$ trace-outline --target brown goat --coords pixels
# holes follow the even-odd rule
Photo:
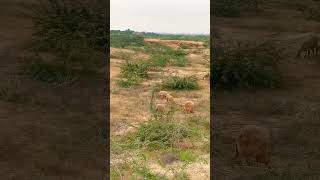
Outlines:
[[[187,101],[184,105],[184,111],[187,113],[193,113],[194,111],[194,102],[190,101]]]
[[[248,125],[241,129],[239,136],[235,139],[236,151],[236,156],[235,154],[234,160],[236,160],[240,158],[245,158],[248,164],[248,160],[251,156],[252,157],[256,159],[256,162],[265,164],[266,167],[270,168],[270,148],[271,144],[270,139],[270,134],[268,130],[264,128],[252,125]]]
[[[174,102],[174,99],[172,95],[171,95],[166,91],[160,91],[159,94],[159,98],[162,99],[166,99],[167,102]]]
[[[166,91],[160,91],[159,94],[159,98],[162,99],[166,99],[168,95],[168,92]]]
[[[172,95],[168,94],[167,94],[166,98],[167,102],[175,102],[175,101]]]
[[[156,104],[156,111],[159,112],[164,112],[165,110],[165,105],[161,104]]]
[[[319,50],[319,46],[318,44],[319,38],[316,36],[311,36],[308,40],[303,43],[298,51],[297,56],[298,57],[300,57],[302,52],[305,52],[304,58],[305,57],[309,56],[308,57],[312,55],[314,56],[318,55]]]

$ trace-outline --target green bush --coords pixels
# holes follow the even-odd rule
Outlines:
[[[121,76],[126,78],[135,77],[146,78],[148,75],[148,64],[147,64],[143,62],[134,62],[126,61],[126,63],[121,66]]]
[[[139,35],[135,35],[130,31],[111,31],[110,36],[110,45],[111,47],[120,48],[125,48],[131,46],[140,47],[144,45],[144,37]]]
[[[180,57],[176,57],[171,60],[171,65],[179,67],[184,67],[189,64],[189,62],[187,58],[182,56],[178,56]]]
[[[143,62],[134,62],[126,61],[126,63],[121,66],[121,72],[120,70],[121,75],[121,79],[119,81],[118,79],[118,84],[122,87],[123,87],[127,88],[132,86],[137,85],[141,82],[142,78],[146,78],[148,76],[148,72],[149,66],[147,63]]]
[[[72,70],[66,69],[63,65],[55,64],[51,64],[44,62],[38,61],[34,61],[30,63],[27,63],[21,66],[21,74],[31,79],[36,80],[42,81],[54,84],[57,86],[61,86],[70,85],[74,84],[79,78],[79,72]]]
[[[45,0],[40,3],[34,4],[31,8],[31,16],[33,21],[34,41],[32,48],[35,51],[46,51],[51,52],[58,58],[54,59],[62,62],[55,62],[58,64],[63,63],[66,69],[71,69],[69,67],[74,67],[88,71],[97,70],[102,63],[102,61],[99,55],[106,47],[109,38],[107,32],[106,15],[98,5],[104,2],[100,0],[96,0],[93,2],[64,0]]]
[[[65,51],[72,49],[87,47],[101,49],[106,47],[108,40],[106,20],[106,15],[100,12],[83,5],[79,2],[78,6],[63,0],[48,0],[48,2],[33,6],[32,11],[32,16],[35,34],[34,35],[38,43],[42,48],[51,49],[58,51]]]
[[[164,67],[168,64],[170,60],[168,55],[164,54],[156,54],[152,55],[152,56],[150,60],[150,66],[155,67]]]
[[[212,64],[211,62],[212,82],[214,88],[218,87],[226,89],[239,88],[273,88],[280,87],[282,83],[282,75],[278,68],[278,62],[280,58],[280,51],[275,48],[272,44],[268,43],[262,43],[260,44],[246,45],[242,47],[237,47],[233,49],[222,47],[219,48],[215,47],[213,49],[213,55],[214,53]]]
[[[152,149],[173,147],[174,143],[183,139],[190,136],[190,131],[187,127],[177,123],[173,121],[163,122],[157,119],[153,119],[149,121],[140,125],[134,137],[134,142],[135,146],[140,148],[143,147],[147,147]]]
[[[186,56],[186,52],[179,48],[180,49],[173,49],[164,45],[154,44],[155,45],[150,45],[146,46],[145,51],[147,53],[151,54],[150,65],[153,67],[164,67],[168,65],[178,66],[179,67],[183,67],[190,63],[189,62],[187,58],[184,56]]]
[[[195,154],[191,151],[181,151],[179,154],[180,160],[184,162],[189,163],[195,162],[198,158],[198,155]]]
[[[116,52],[115,54],[110,55],[110,58],[113,58],[125,60],[130,60],[134,57],[131,57],[135,54],[130,52],[118,51],[120,52]]]
[[[213,15],[217,16],[218,17],[235,17],[240,16],[240,1],[238,0],[217,0],[210,2],[212,3],[212,7]]]
[[[213,15],[214,15],[218,17],[236,17],[240,16],[241,12],[245,10],[246,11],[259,11],[262,3],[262,0],[216,0],[212,2],[213,10]]]
[[[125,88],[129,88],[133,86],[139,85],[141,81],[141,78],[134,76],[135,77],[126,78],[122,78],[117,81],[118,85],[121,87]]]
[[[169,77],[165,77],[162,82],[162,86],[165,88],[175,90],[194,90],[199,88],[199,86],[197,82],[197,80],[195,76],[187,76],[183,77],[177,76],[167,76]]]

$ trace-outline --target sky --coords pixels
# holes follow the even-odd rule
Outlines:
[[[139,31],[163,33],[209,34],[210,30],[210,0],[110,0],[110,30],[123,30],[130,29],[135,31]]]

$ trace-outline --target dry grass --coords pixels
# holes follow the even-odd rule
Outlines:
[[[209,102],[202,99],[208,99],[209,95],[209,81],[191,79],[195,81],[181,81],[183,85],[187,83],[193,84],[198,82],[197,88],[187,92],[181,91],[180,85],[176,85],[177,81],[170,81],[169,84],[174,90],[167,90],[173,97],[173,101],[167,102],[165,99],[161,100],[158,96],[158,91],[163,90],[161,83],[163,78],[170,75],[171,71],[175,71],[178,75],[187,76],[196,75],[208,71],[207,61],[201,58],[195,60],[190,58],[180,51],[175,51],[161,45],[151,44],[145,48],[135,49],[136,52],[142,51],[144,54],[149,55],[149,59],[140,60],[135,60],[131,58],[131,62],[141,63],[142,64],[150,62],[149,67],[158,67],[147,69],[147,75],[139,84],[125,89],[120,87],[116,82],[121,75],[117,68],[124,65],[123,61],[111,58],[111,88],[117,89],[117,93],[111,94],[111,130],[112,148],[111,159],[112,165],[111,169],[113,173],[113,178],[128,177],[131,173],[136,177],[154,179],[190,179],[194,178],[193,170],[187,168],[201,163],[196,157],[208,154],[209,145],[208,141],[209,131]],[[189,99],[199,101],[203,101],[202,106],[196,109],[194,114],[185,114],[180,104]],[[158,162],[158,157],[162,152],[176,153],[179,160],[170,165],[162,164]],[[178,56],[186,59],[191,63],[184,66],[177,66],[177,64],[171,63],[167,60],[178,57]],[[197,174],[198,178],[208,179],[209,171],[205,170]],[[156,112],[155,109],[156,104],[165,104],[165,108],[164,112]],[[131,154],[145,154],[144,158],[141,159],[129,158],[135,156]],[[154,55],[157,49],[164,52],[164,56]],[[199,164],[199,167],[204,168],[209,167],[209,163]],[[185,51],[190,54],[194,49],[189,49]],[[189,70],[192,66],[197,66],[197,68]]]

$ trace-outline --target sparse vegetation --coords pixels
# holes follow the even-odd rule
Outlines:
[[[22,81],[23,80],[19,79],[13,78],[15,79],[9,79],[4,85],[0,87],[0,100],[6,101],[9,102],[16,102],[21,103],[26,101],[27,99],[25,95],[23,93],[21,89],[21,85]]]
[[[215,121],[211,130],[214,132],[210,142],[215,142],[213,152],[216,165],[216,179],[253,180],[266,180],[281,179],[286,180],[319,179],[319,172],[319,134],[319,101],[317,93],[320,89],[316,84],[320,75],[312,70],[319,67],[316,57],[310,57],[303,59],[296,56],[302,44],[307,41],[310,35],[317,35],[318,31],[319,19],[319,1],[308,0],[304,1],[292,0],[272,0],[266,1],[264,13],[253,15],[240,9],[240,13],[237,18],[215,18],[215,27],[222,31],[214,34],[215,38],[212,42],[213,50],[211,74],[212,78],[211,82],[214,86],[215,97],[214,116]],[[263,127],[270,131],[272,144],[271,153],[271,169],[267,169],[263,166],[256,163],[254,158],[247,164],[238,165],[230,159],[235,156],[234,152],[236,148],[232,143],[245,125],[255,125]],[[236,39],[242,42],[253,41],[266,41],[269,43],[247,43],[250,45],[226,46],[228,39]],[[224,91],[230,88],[240,88],[233,91]],[[295,17],[295,23],[291,22],[289,17]],[[316,44],[309,49],[318,49]],[[259,81],[262,83],[250,83],[253,81]],[[277,89],[270,89],[274,87],[282,87]],[[230,79],[239,79],[234,82]]]
[[[79,72],[78,72],[74,70],[69,70],[65,67],[63,65],[55,64],[51,64],[39,61],[34,61],[30,63],[29,62],[21,66],[21,74],[31,79],[36,80],[47,82],[53,84],[57,86],[70,85],[74,84],[79,78]]]
[[[115,58],[120,59],[127,60],[127,61],[132,59],[132,56],[135,54],[132,53],[120,51],[121,52],[114,53],[116,54],[111,54],[110,58]]]
[[[178,40],[195,41],[197,41],[204,42],[208,40],[208,35],[186,35],[170,34],[162,34],[150,33],[146,33],[145,32],[144,37],[149,38],[156,38],[164,40],[173,40],[171,39]]]
[[[214,1],[212,6],[213,8],[213,13],[215,16],[222,17],[236,17],[240,16],[240,15],[243,10],[250,11],[256,11],[260,10],[261,0],[217,0],[215,1]]]
[[[169,55],[164,54],[160,53],[162,54],[158,53],[160,54],[153,54],[150,60],[150,65],[153,67],[162,67],[162,68],[166,66],[169,62],[170,60],[168,56]]]
[[[197,80],[195,76],[187,76],[183,77],[177,76],[169,76],[164,78],[162,84],[164,88],[175,90],[194,90],[199,88],[199,86],[197,82]]]
[[[129,30],[125,31],[111,31],[110,36],[110,47],[122,48],[131,47],[129,46],[139,47],[144,46],[144,37],[140,35],[135,35],[134,36],[133,31]]]
[[[120,72],[116,71],[119,75],[120,79],[113,79],[122,87],[133,87],[129,89],[119,89],[118,93],[113,95],[116,99],[123,95],[123,91],[129,94],[133,92],[140,92],[130,97],[138,103],[133,108],[130,102],[124,106],[130,109],[123,118],[136,119],[138,114],[145,114],[149,108],[147,119],[143,120],[139,117],[136,123],[129,123],[122,126],[132,130],[119,135],[115,135],[119,132],[115,129],[111,131],[114,135],[111,155],[116,159],[122,155],[131,157],[132,153],[144,154],[145,158],[133,160],[138,163],[131,163],[132,158],[123,158],[131,162],[127,162],[125,166],[119,165],[112,165],[113,176],[118,178],[125,177],[129,174],[135,176],[132,178],[141,179],[190,179],[188,174],[184,173],[185,167],[198,162],[198,152],[194,152],[192,142],[201,140],[200,142],[207,140],[205,136],[209,133],[202,125],[190,123],[186,120],[181,119],[185,114],[182,107],[175,103],[176,93],[169,92],[171,88],[165,88],[161,82],[152,82],[163,79],[165,74],[171,72],[172,66],[178,66],[181,70],[192,63],[187,56],[194,49],[173,48],[162,43],[168,41],[150,42],[138,45],[128,44],[122,47],[133,51],[138,55],[134,58],[132,53],[119,58],[126,60],[125,62],[116,61],[112,63],[119,63],[120,67]],[[168,87],[177,88],[184,90],[192,89],[199,90],[197,81],[194,76],[188,76],[175,79],[171,82],[167,81]],[[156,34],[139,33],[127,31],[128,35],[129,33],[136,36],[145,37],[158,38]],[[176,151],[175,155],[179,158],[171,161],[171,156],[160,156],[158,153]],[[169,161],[178,163],[178,169],[182,168],[182,170],[170,169],[166,165]],[[156,163],[168,172],[159,172],[150,165]],[[167,89],[168,96],[160,97],[158,93]],[[209,143],[201,144],[200,150],[201,152],[206,146],[209,150]],[[114,48],[114,58],[118,58],[123,55],[115,54],[119,49]],[[183,147],[185,143],[192,147],[190,151]],[[139,84],[143,81],[149,82],[150,86],[144,83],[140,86],[133,86]],[[167,35],[160,35],[158,39],[166,39]],[[146,102],[150,94],[151,89],[151,102]],[[148,96],[141,97],[141,91]],[[203,38],[199,36],[193,36],[189,38]],[[111,33],[120,33],[120,31],[112,31]],[[176,36],[180,38],[186,38],[179,35]],[[205,66],[206,60],[201,65]],[[204,103],[202,109],[207,106]],[[140,110],[132,110],[137,108],[138,106]],[[122,110],[118,112],[122,116]],[[202,36],[207,39],[209,36]],[[200,50],[198,54],[203,53]],[[181,155],[182,159],[178,160]],[[115,120],[114,123],[119,124]],[[164,157],[163,161],[160,157]],[[168,162],[165,158],[169,158]],[[127,102],[127,99],[122,100]]]
[[[227,17],[236,17],[240,15],[240,4],[238,0],[217,0],[216,2],[215,0],[211,6],[213,7],[213,11],[212,9],[214,15],[220,17],[220,16]]]
[[[41,60],[35,64],[26,65],[26,68],[33,68],[29,71],[37,71],[36,66],[46,73],[31,72],[31,76],[37,74],[37,78],[31,77],[34,79],[39,79],[45,81],[59,81],[56,79],[65,79],[64,81],[72,80],[74,72],[78,72],[77,76],[87,74],[84,72],[97,72],[99,67],[102,63],[102,52],[106,46],[108,41],[106,25],[105,21],[106,15],[95,7],[95,2],[89,5],[85,3],[77,3],[60,0],[49,0],[42,3],[34,5],[31,9],[31,15],[33,22],[34,36],[34,42],[32,48],[35,53],[50,52],[55,56],[52,63],[47,63]],[[47,77],[39,77],[43,75]]]
[[[108,42],[105,19],[107,14],[103,14],[99,11],[88,8],[87,4],[82,3],[74,4],[70,2],[61,0],[49,0],[41,5],[37,5],[33,6],[32,11],[36,41],[40,48],[46,50],[52,50],[65,53],[67,51],[79,48],[92,48],[103,49]]]
[[[189,163],[195,162],[198,158],[198,156],[192,152],[190,151],[182,151],[179,153],[180,159],[180,160],[184,162]]]
[[[134,176],[136,176],[136,178],[140,178],[154,180],[167,180],[169,179],[164,176],[157,175],[151,172],[149,168],[148,168],[146,164],[147,162],[145,156],[143,156],[143,161],[139,161],[141,162],[140,164],[138,161],[134,161]]]
[[[189,175],[183,172],[179,172],[181,173],[176,173],[173,178],[173,180],[190,180],[190,179]]]
[[[95,100],[103,99],[102,91],[103,79],[96,76],[98,72],[102,78],[104,58],[104,49],[108,43],[107,23],[103,5],[105,1],[101,0],[84,1],[78,0],[73,1],[68,0],[15,1],[5,0],[1,2],[1,16],[2,20],[1,31],[7,41],[1,41],[1,56],[3,65],[1,69],[0,100],[2,110],[2,127],[1,132],[6,136],[1,136],[1,150],[6,158],[1,158],[2,165],[0,169],[4,170],[2,174],[3,179],[78,179],[95,179],[104,173],[104,163],[103,136],[108,133],[104,130],[103,111],[97,109],[103,105]],[[18,168],[21,170],[9,172],[4,169],[13,169],[17,160],[25,163]],[[86,157],[78,160],[75,166],[68,166],[78,157]],[[12,151],[24,143],[23,151]],[[54,88],[58,86],[64,86],[68,84],[73,87]],[[96,97],[88,99],[87,94]]]
[[[183,67],[189,64],[189,63],[185,56],[186,56],[186,52],[181,49],[173,49],[169,47],[163,45],[157,44],[152,44],[154,45],[150,45],[146,46],[145,51],[146,53],[150,53],[152,56],[150,60],[150,65],[153,67],[164,67],[167,65],[171,65],[181,67]]]
[[[118,82],[118,84],[122,87],[130,87],[134,85],[138,85],[141,82],[142,78],[146,78],[148,75],[148,70],[149,66],[145,63],[141,62],[134,62],[126,61],[126,63],[121,66],[121,78]]]
[[[145,147],[152,148],[150,149],[164,148],[173,147],[176,142],[181,140],[191,135],[190,131],[187,127],[182,124],[179,124],[172,121],[164,123],[158,119],[154,119],[142,124],[141,124],[134,138],[135,140],[135,145],[140,148]]]
[[[217,87],[226,89],[243,87],[246,88],[276,88],[282,86],[282,75],[278,67],[278,63],[281,57],[280,55],[280,51],[275,48],[272,44],[266,43],[250,45],[248,45],[241,47],[237,47],[233,49],[226,48],[222,49],[214,48],[214,54],[218,54],[214,58],[211,65],[211,71],[215,73],[212,74],[213,87],[217,88]]]

